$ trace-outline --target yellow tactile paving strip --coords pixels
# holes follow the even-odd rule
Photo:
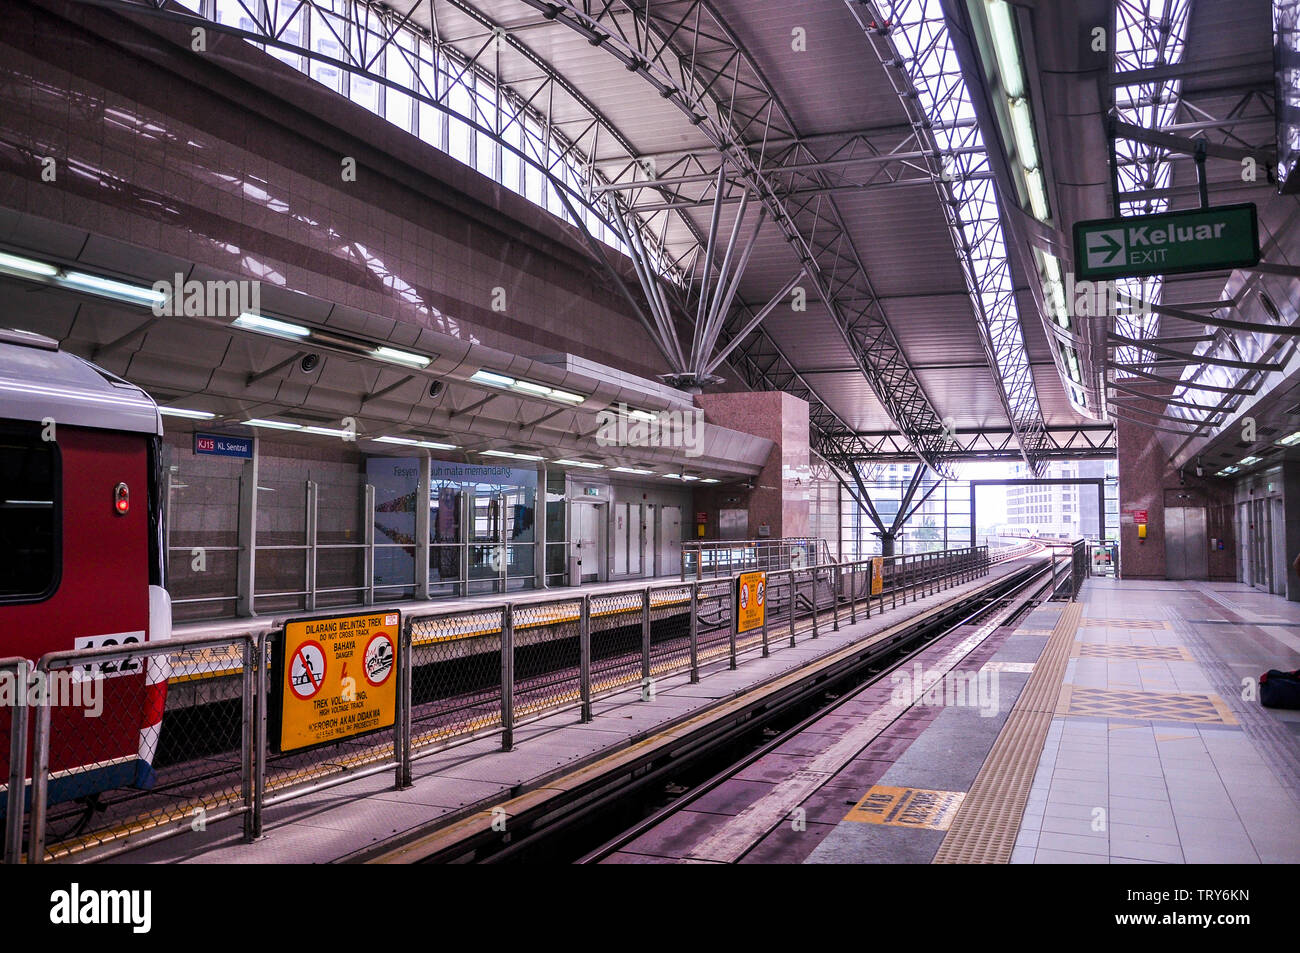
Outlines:
[[[1122,628],[1149,630],[1169,630],[1172,626],[1166,621],[1161,620],[1127,619],[1082,618],[1078,624],[1082,627],[1099,627]]]
[[[1155,721],[1168,721],[1236,725],[1237,721],[1221,698],[1213,694],[1199,694],[1099,689],[1064,685],[1059,696],[1056,711],[1058,715],[1075,717],[1085,716]]]
[[[1115,643],[1075,642],[1073,657],[1080,658],[1096,658],[1116,660],[1166,661],[1195,661],[1183,646],[1130,645]]]
[[[1064,609],[1032,673],[933,859],[934,863],[1009,863],[1028,796],[1054,713],[1057,699],[1080,623],[1082,604],[1073,602]]]
[[[929,790],[875,785],[869,789],[861,800],[845,817],[845,821],[934,830],[947,830],[956,816],[966,795],[962,792]]]

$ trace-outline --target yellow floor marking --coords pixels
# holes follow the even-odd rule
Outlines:
[[[876,785],[869,789],[863,798],[843,819],[847,821],[933,830],[947,830],[956,816],[965,797],[965,792],[942,791]]]
[[[1101,627],[1147,629],[1172,629],[1168,621],[1158,620],[1124,619],[1086,618],[1080,619],[1080,625],[1084,627]]]
[[[1098,658],[1122,660],[1157,661],[1195,661],[1184,647],[1173,645],[1135,645],[1119,643],[1105,643],[1081,641],[1074,644],[1072,656],[1076,658]]]
[[[1058,699],[1056,715],[1073,717],[1086,716],[1157,721],[1175,721],[1201,723],[1236,725],[1237,721],[1221,698],[1214,694],[1201,694],[1128,690],[1113,690],[1064,685]]]

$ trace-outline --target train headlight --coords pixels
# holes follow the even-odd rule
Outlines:
[[[130,506],[129,493],[129,488],[125,482],[119,482],[114,489],[114,509],[117,515],[126,515],[129,511]]]

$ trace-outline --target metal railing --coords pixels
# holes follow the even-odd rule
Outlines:
[[[1041,540],[1041,544],[1049,548],[1051,552],[1052,591],[1054,599],[1066,599],[1076,601],[1083,584],[1083,580],[1091,575],[1090,547],[1086,541],[1082,538],[1070,541]]]
[[[750,571],[771,571],[831,564],[835,562],[825,538],[795,537],[775,539],[696,541],[682,543],[680,580],[712,578]]]
[[[659,680],[679,673],[697,682],[706,667],[735,669],[745,657],[766,657],[776,646],[789,645],[984,576],[992,566],[987,546],[774,570],[765,576],[763,624],[743,632],[737,623],[735,577],[652,585],[409,615],[399,631],[395,724],[370,733],[300,751],[278,754],[268,736],[271,650],[284,629],[179,638],[151,643],[49,653],[33,665],[25,659],[0,659],[0,669],[20,681],[98,679],[116,692],[89,731],[85,711],[66,699],[12,710],[4,859],[19,861],[26,827],[28,862],[103,857],[227,818],[242,817],[245,841],[260,836],[264,808],[366,776],[392,770],[398,789],[412,784],[412,761],[458,743],[499,732],[503,750],[512,748],[521,725],[570,708],[585,722],[594,719],[593,700],[639,687],[643,701],[654,697]],[[114,768],[128,761],[137,775],[103,799],[86,780],[94,770]],[[132,737],[128,757],[101,757],[108,738]],[[30,763],[23,750],[30,721],[35,727]],[[113,678],[128,668],[137,678]]]

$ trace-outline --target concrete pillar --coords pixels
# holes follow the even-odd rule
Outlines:
[[[1194,464],[1184,467],[1182,474],[1169,462],[1169,453],[1161,439],[1162,434],[1144,425],[1121,419],[1117,421],[1118,493],[1120,544],[1120,576],[1132,579],[1163,579],[1167,577],[1165,550],[1165,506],[1205,505],[1207,518],[1206,539],[1223,539],[1225,544],[1223,550],[1211,549],[1207,557],[1208,575],[1211,580],[1236,580],[1236,550],[1231,483],[1212,476],[1208,465],[1203,477],[1196,477]],[[1145,510],[1148,518],[1146,539],[1139,539],[1134,513]],[[1151,401],[1134,403],[1142,410],[1161,413],[1165,405],[1156,395]],[[1158,391],[1162,385],[1132,385],[1148,392]]]
[[[715,539],[719,509],[744,509],[748,515],[748,539],[764,538],[763,527],[767,530],[766,537],[774,539],[807,536],[809,532],[809,485],[810,481],[808,403],[783,391],[700,394],[695,398],[708,423],[772,440],[775,444],[760,474],[753,479],[751,488],[737,488],[734,484],[717,488],[694,487],[694,510],[709,513],[709,525]]]

